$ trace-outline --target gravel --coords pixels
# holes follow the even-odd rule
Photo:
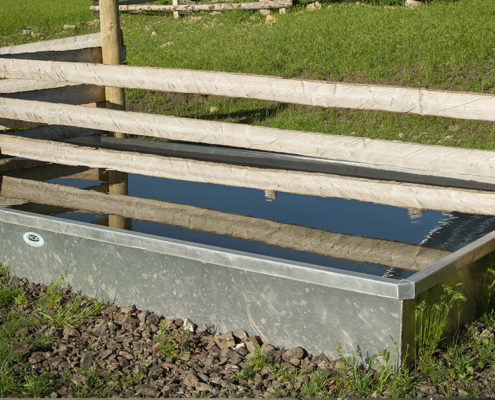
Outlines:
[[[23,339],[16,342],[12,348],[19,360],[13,367],[13,375],[24,376],[28,371],[47,378],[52,389],[50,397],[160,397],[303,397],[324,395],[334,397],[361,395],[352,385],[353,367],[343,359],[330,361],[324,354],[312,355],[302,348],[282,349],[261,341],[258,336],[250,336],[244,331],[218,333],[204,327],[198,327],[192,320],[170,319],[130,306],[103,305],[100,313],[86,318],[75,326],[58,327],[46,324],[16,331],[15,336]],[[411,396],[431,396],[446,395],[454,397],[476,393],[480,396],[494,396],[495,380],[492,364],[474,372],[466,379],[451,380],[446,394],[446,385],[433,382],[432,378],[418,374],[413,376],[411,384],[401,392]],[[44,286],[16,278],[13,282],[23,288],[28,301],[8,311],[28,315],[36,313],[36,301],[48,289]],[[471,337],[485,338],[493,345],[495,329],[478,322],[464,329],[459,339],[465,348]],[[76,295],[67,290],[62,290],[65,301],[73,300]],[[366,391],[367,396],[382,397],[371,385]],[[359,368],[359,376],[363,377],[370,372]],[[379,379],[375,373],[371,380],[376,383]],[[92,300],[83,298],[83,303],[91,304]],[[0,314],[0,322],[6,316]],[[341,391],[346,384],[346,392]]]

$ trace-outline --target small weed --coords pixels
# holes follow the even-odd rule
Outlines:
[[[4,279],[9,277],[10,275],[10,268],[8,266],[0,265],[0,279]]]
[[[448,367],[451,374],[454,379],[459,379],[463,381],[467,381],[472,380],[474,371],[474,357],[464,354],[459,349],[457,346],[453,345],[448,348],[446,354],[446,362]]]
[[[301,389],[302,397],[313,398],[323,398],[328,397],[328,391],[327,384],[329,380],[330,376],[330,372],[327,368],[322,370],[313,372],[310,381],[307,383],[303,384]]]
[[[102,304],[95,300],[87,304],[79,293],[72,300],[66,300],[63,295],[62,288],[65,281],[63,273],[58,281],[50,283],[45,292],[38,301],[38,312],[41,318],[58,327],[75,326],[87,317],[97,314],[101,311]]]
[[[236,373],[236,377],[241,380],[249,380],[254,379],[257,374],[261,372],[264,367],[268,366],[268,362],[267,357],[261,350],[261,346],[256,346],[253,355],[248,359],[246,364],[240,371]]]
[[[17,304],[17,298],[20,296],[25,295],[23,289],[16,285],[9,282],[10,278],[10,268],[2,265],[0,265],[0,307],[7,307],[13,304]]]
[[[15,287],[0,287],[0,307],[6,307],[11,305],[15,303],[17,298],[21,293],[21,289],[17,287],[13,286]]]
[[[71,382],[70,389],[70,393],[71,397],[80,398],[103,397],[107,397],[109,389],[106,384],[111,375],[108,373],[101,376],[97,365],[93,363],[81,369],[77,373],[77,375],[81,375],[78,386]],[[66,376],[66,380],[70,382],[73,375]]]
[[[49,395],[54,389],[54,388],[50,381],[53,375],[47,372],[41,375],[32,372],[26,374],[25,381],[22,386],[22,394],[27,397],[45,397]]]
[[[141,383],[146,376],[144,373],[139,373],[137,374],[130,374],[120,377],[119,381],[123,388],[126,389],[130,388],[137,385]]]
[[[416,347],[417,355],[419,360],[427,358],[434,354],[437,350],[440,343],[443,338],[444,331],[446,327],[449,315],[454,308],[459,312],[460,306],[466,299],[464,295],[458,289],[459,284],[453,287],[445,285],[442,286],[442,293],[438,302],[431,304],[427,304],[424,300],[418,304],[415,310],[416,334]]]
[[[483,337],[485,338],[477,338],[473,339],[472,346],[473,352],[477,357],[477,361],[476,365],[478,369],[482,369],[492,364],[493,365],[495,361],[495,342],[493,338]]]
[[[168,331],[165,325],[165,321],[161,320],[159,326],[159,334],[155,338],[157,345],[158,350],[163,356],[172,358],[173,360],[180,359],[187,350],[191,341],[192,337],[191,332],[184,330],[176,334]]]
[[[352,387],[354,391],[360,395],[366,395],[372,392],[374,387],[375,373],[370,363],[370,368],[365,368],[361,367],[355,358],[353,357],[352,382]]]
[[[20,305],[26,306],[28,303],[28,301],[25,290],[21,288],[20,288],[19,292],[15,298],[14,300],[14,304],[17,306],[22,306]]]
[[[179,345],[175,339],[174,341],[174,334],[171,332],[165,332],[161,331],[156,340],[158,344],[158,349],[160,353],[166,357],[171,357],[169,358],[175,359],[179,358],[180,353],[179,349]]]
[[[487,312],[493,308],[495,299],[494,297],[495,295],[495,268],[488,268],[487,270],[487,274],[491,277],[491,281],[486,290],[487,290],[486,299],[486,304],[481,306],[483,307],[484,305],[484,311]]]
[[[271,369],[271,372],[276,376],[279,381],[284,382],[295,382],[298,376],[301,372],[302,371],[299,371],[289,372],[287,368],[283,366],[282,366],[278,363],[274,363]]]

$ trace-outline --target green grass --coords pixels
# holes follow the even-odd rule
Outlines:
[[[124,15],[122,26],[125,37],[129,64],[253,73],[290,77],[456,90],[495,93],[495,48],[491,45],[495,40],[495,3],[482,0],[463,0],[455,2],[433,2],[426,6],[413,9],[403,7],[355,6],[344,3],[324,3],[321,10],[308,12],[300,5],[283,15],[274,14],[279,21],[272,25],[265,24],[263,16],[255,12],[232,12],[213,15],[207,13],[174,19],[168,15]],[[194,118],[214,119],[291,129],[472,148],[495,149],[495,124],[491,123],[358,110],[328,109],[241,99],[229,99],[212,96],[185,96],[134,90],[126,92],[129,106],[133,110],[145,110]],[[210,112],[210,107],[216,107],[218,112]]]
[[[423,359],[430,358],[438,348],[441,342],[444,338],[444,332],[447,325],[448,319],[452,312],[456,312],[460,313],[462,303],[467,300],[463,293],[459,289],[460,283],[454,287],[446,285],[442,285],[442,292],[438,301],[431,301],[428,303],[424,300],[419,303],[416,308],[414,314],[416,325],[416,346],[417,358],[421,361]]]
[[[92,315],[100,313],[102,305],[97,300],[93,300],[90,304],[85,304],[85,301],[79,293],[69,300],[64,299],[62,291],[66,281],[63,274],[57,282],[51,282],[43,295],[38,301],[38,313],[41,319],[57,327],[72,327],[78,324],[83,320]]]
[[[27,352],[43,351],[50,350],[50,334],[43,333],[30,336],[31,331],[44,327],[60,328],[66,326],[75,326],[84,319],[99,312],[99,304],[96,300],[88,302],[83,300],[80,295],[76,295],[70,300],[65,299],[62,293],[63,277],[58,281],[49,285],[41,296],[36,300],[29,300],[23,287],[11,282],[8,268],[0,265],[0,397],[24,396],[29,397],[41,397],[48,396],[54,389],[49,373],[39,374],[27,367],[20,371],[14,367],[23,360],[23,349]],[[33,307],[33,312],[27,314],[22,311],[30,302]]]
[[[175,20],[170,14],[121,14],[128,64],[137,65],[228,71],[314,79],[495,93],[495,2],[483,0],[435,1],[414,9],[388,6],[403,3],[395,0],[376,0],[357,6],[351,1],[322,2],[322,9],[311,12],[305,11],[305,0],[282,16],[275,12],[276,24],[265,24],[265,17],[258,12],[234,11],[213,15],[209,13],[186,14]],[[204,118],[307,131],[473,148],[495,149],[495,123],[379,112],[298,106],[243,99],[229,99],[212,96],[192,96],[129,90],[126,98],[130,109],[156,112],[195,118]],[[93,20],[89,0],[18,0],[4,0],[0,12],[0,45],[19,43],[75,34],[62,28],[64,24],[75,24],[77,34],[95,31],[98,26],[88,26],[87,22]],[[34,27],[34,36],[21,34],[29,26]],[[214,106],[219,112],[209,112]]]
[[[92,3],[88,0],[2,0],[0,10],[0,46],[5,46],[37,41],[93,32],[99,28],[98,25],[86,24],[90,21],[94,19],[93,14],[87,10]],[[63,25],[75,25],[75,29],[64,30]]]
[[[155,341],[157,342],[157,350],[165,357],[171,358],[173,360],[181,359],[188,351],[190,342],[192,337],[190,332],[186,330],[182,330],[178,332],[169,331],[166,326],[164,320],[160,320],[159,329],[158,333],[155,337]]]
[[[324,3],[322,10],[308,12],[298,7],[283,15],[276,15],[278,22],[272,25],[265,24],[262,14],[252,12],[233,12],[216,15],[203,14],[201,18],[187,16],[175,21],[170,15],[125,15],[122,24],[128,50],[129,64],[242,72],[314,79],[376,83],[494,92],[495,75],[493,70],[495,50],[491,44],[495,38],[495,3],[483,0],[466,0],[455,2],[437,2],[425,7],[414,9],[403,7],[354,7],[347,4],[334,4],[328,9]],[[150,37],[153,30],[157,36]]]

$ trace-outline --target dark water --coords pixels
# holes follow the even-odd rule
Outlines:
[[[278,192],[276,198],[272,200],[265,198],[265,194],[262,190],[240,188],[209,184],[173,180],[136,175],[128,175],[129,195],[189,205],[236,214],[267,219],[283,223],[305,226],[333,232],[425,246],[436,249],[454,251],[495,229],[495,217],[442,212],[427,210],[423,212],[376,204],[336,198],[325,198]],[[402,278],[411,275],[412,271],[392,269],[382,265],[322,256],[312,253],[283,248],[256,241],[249,241],[212,233],[192,230],[164,224],[134,220],[131,225],[134,231],[194,242],[330,267],[389,277]],[[56,216],[87,222],[91,222],[102,217],[100,215],[69,212],[65,212]],[[57,179],[49,182],[79,187],[89,186],[88,181],[69,179]]]

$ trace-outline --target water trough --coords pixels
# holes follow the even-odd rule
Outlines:
[[[457,212],[408,209],[338,198],[327,198],[166,179],[133,174],[128,175],[128,196],[112,196],[100,191],[105,184],[105,170],[47,164],[32,166],[32,160],[9,159],[16,168],[3,172],[0,198],[7,207],[0,210],[1,262],[12,266],[16,273],[38,282],[48,283],[66,271],[67,279],[76,290],[121,304],[132,304],[170,316],[188,318],[204,325],[213,325],[220,330],[245,330],[277,345],[287,347],[302,346],[313,352],[324,352],[330,357],[338,357],[338,346],[348,355],[359,350],[364,357],[387,349],[397,358],[396,345],[401,349],[414,345],[414,323],[411,319],[417,299],[429,292],[438,293],[438,284],[461,282],[471,301],[465,312],[465,318],[475,315],[485,281],[485,273],[494,244],[495,217]],[[321,169],[313,160],[203,146],[205,157],[237,155],[237,162],[260,163],[264,159],[285,167],[296,165]],[[153,145],[155,153],[201,152],[200,145],[159,144],[143,141],[142,146]],[[128,230],[109,228],[108,214],[119,214],[126,218]],[[111,144],[117,139],[89,137],[70,141]],[[338,164],[344,171],[350,167]]]
[[[108,79],[107,85],[146,88],[155,84],[162,90],[209,92],[208,77],[217,77],[226,96],[245,79],[249,84],[243,95],[276,100],[285,93],[302,93],[308,100],[288,98],[290,102],[400,111],[490,120],[494,96],[449,93],[411,89],[334,84],[232,74],[159,69],[131,69],[143,79],[128,79],[130,67],[81,62],[67,62],[75,54],[58,49],[59,43],[37,44],[34,50],[64,62],[26,60],[26,47],[0,49],[0,114],[1,122],[8,128],[44,124],[51,125],[0,134],[0,205],[0,262],[11,266],[15,273],[40,283],[55,280],[65,271],[72,288],[108,301],[133,305],[173,317],[189,318],[222,331],[243,329],[275,345],[286,347],[302,346],[313,353],[323,352],[331,358],[353,354],[363,358],[387,350],[396,361],[415,352],[415,306],[421,301],[436,302],[443,284],[458,284],[469,300],[463,305],[461,320],[469,320],[484,308],[495,243],[495,178],[493,174],[493,152],[334,136],[86,107],[76,104],[101,102],[102,91],[86,85]],[[102,130],[138,134],[172,140],[161,142],[104,136]],[[71,40],[82,45],[88,58],[97,54],[98,37]],[[456,106],[438,100],[442,94]],[[118,185],[126,189],[119,192],[110,188]],[[281,84],[292,89],[276,91]],[[171,76],[180,77],[172,86]]]

